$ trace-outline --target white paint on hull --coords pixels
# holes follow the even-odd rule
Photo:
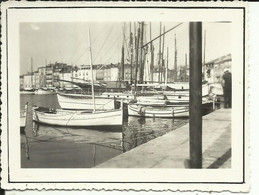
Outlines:
[[[154,107],[148,107],[142,106],[135,104],[129,104],[128,107],[128,112],[130,116],[149,117],[169,118],[182,117],[188,117],[189,115],[189,108],[187,107],[160,107],[162,108]]]
[[[80,127],[95,126],[115,126],[122,125],[123,120],[122,111],[121,109],[117,110],[107,111],[98,111],[94,113],[90,112],[80,111],[73,111],[58,109],[54,112],[45,112],[37,111],[35,108],[33,111],[33,120],[37,122],[51,125],[64,126]]]

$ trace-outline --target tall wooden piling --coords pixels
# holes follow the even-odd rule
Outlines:
[[[189,30],[190,58],[190,77],[189,81],[190,89],[190,105],[189,116],[190,114],[189,122],[190,148],[190,168],[202,168],[202,22],[191,22]]]

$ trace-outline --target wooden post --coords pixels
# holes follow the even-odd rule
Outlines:
[[[202,168],[202,22],[190,22],[189,38],[190,42],[189,41],[190,47],[190,78],[189,82],[190,88],[190,108],[189,112],[190,118],[189,117],[190,126],[189,124],[190,146],[190,168]]]

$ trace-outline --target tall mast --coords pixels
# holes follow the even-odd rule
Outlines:
[[[166,66],[165,79],[165,84],[167,84],[168,74],[168,70],[169,56],[169,49],[167,46],[167,61]]]
[[[123,31],[123,35],[122,50],[121,65],[121,79],[123,82],[124,78],[124,47],[125,33],[125,24],[124,22]]]
[[[139,45],[139,40],[140,32],[140,28],[138,28],[137,33],[137,35],[135,39],[136,39],[135,44],[136,50],[136,54],[135,59],[136,57],[135,62],[136,60],[135,69],[135,82],[134,87],[136,91],[137,78],[138,66],[138,59]]]
[[[160,71],[161,65],[161,34],[162,28],[162,24],[160,21],[160,30],[159,45],[159,55],[158,53],[159,57],[158,55],[159,58],[158,63],[159,73],[158,77],[159,75],[158,82],[160,82],[160,76],[161,72],[160,74],[161,69]]]
[[[131,29],[131,21],[130,24],[130,46],[131,56],[130,63],[131,61],[130,74],[130,82],[132,85],[132,76],[133,62],[133,35]]]
[[[94,114],[96,109],[95,106],[95,102],[94,87],[93,72],[92,61],[92,57],[91,42],[90,32],[90,28],[89,26],[88,31],[89,47],[90,62],[91,78],[91,82],[92,80],[91,85],[92,91],[93,107],[93,112]]]
[[[174,82],[178,81],[177,80],[177,51],[176,38],[176,33],[175,36],[175,55],[174,68]]]
[[[144,28],[144,22],[141,22],[141,31],[140,46],[140,70],[139,79],[142,84],[143,80],[144,68],[143,57],[143,47],[142,49],[143,44]]]
[[[165,74],[164,67],[165,65],[164,52],[165,36],[165,27],[164,25],[163,32],[163,38],[162,53],[162,70],[163,74],[162,74],[161,75],[161,82],[163,80],[163,76],[164,75],[164,79],[165,79],[165,75],[164,74]]]
[[[124,78],[124,45],[122,45],[122,51],[121,64],[121,79],[123,82]]]
[[[151,83],[153,83],[153,76],[154,62],[154,51],[152,41],[150,41],[150,45],[151,57],[151,62],[150,66],[151,74]],[[150,23],[150,40],[152,40],[152,35],[151,28],[152,30],[151,22]]]

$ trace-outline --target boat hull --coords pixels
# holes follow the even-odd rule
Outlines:
[[[45,90],[39,89],[35,91],[35,95],[40,95],[51,94],[55,94],[55,92],[53,91]]]
[[[156,117],[161,118],[171,118],[184,117],[188,117],[189,115],[189,107],[159,107],[161,108],[155,107],[143,106],[135,104],[129,104],[128,107],[128,112],[129,116],[148,117],[152,117],[152,118]]]
[[[53,111],[52,110],[48,111],[41,111],[37,108],[33,108],[33,120],[40,123],[51,125],[59,126],[80,127],[89,127],[110,126],[121,126],[123,121],[122,115],[122,111],[121,109],[117,110],[107,111],[98,111],[94,113],[82,111],[74,111],[58,109]]]

